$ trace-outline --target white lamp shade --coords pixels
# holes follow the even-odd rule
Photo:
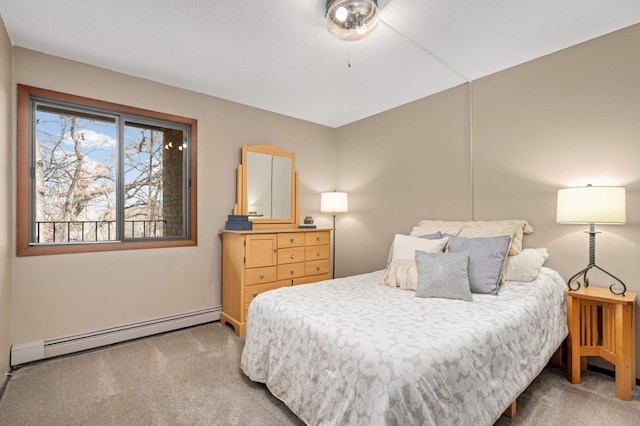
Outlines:
[[[326,192],[321,194],[321,205],[320,209],[322,213],[341,213],[348,212],[348,197],[347,193],[343,192]]]
[[[609,224],[624,224],[626,221],[626,191],[624,187],[602,186],[588,186],[584,187],[567,188],[558,190],[557,203],[557,223],[586,223]]]

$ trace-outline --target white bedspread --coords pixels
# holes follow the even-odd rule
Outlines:
[[[252,303],[249,310],[245,345],[240,367],[251,380],[263,383],[307,424],[338,425],[491,425],[540,372],[567,334],[564,282],[554,270],[543,268],[540,277],[532,283],[507,282],[499,289],[499,296],[473,294],[473,302],[418,298],[411,292],[378,285],[383,271],[306,285],[282,288],[261,294]]]

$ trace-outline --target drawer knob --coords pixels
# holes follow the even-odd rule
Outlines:
[[[320,267],[318,266],[316,266],[316,270],[319,271],[320,271]]]
[[[294,270],[290,270],[290,272],[293,276],[294,273]]]
[[[254,292],[253,295],[254,299],[258,294],[257,292]]]
[[[316,240],[319,241],[320,241],[320,237],[316,237]]]
[[[277,252],[279,250],[276,248],[274,248],[274,252]]]
[[[320,256],[320,252],[319,251],[315,253],[317,254],[315,255]]]
[[[290,238],[290,242],[293,243],[294,242],[294,238]]]
[[[291,254],[290,257],[292,259],[296,258],[295,257],[295,254]]]
[[[264,279],[264,274],[260,274],[260,279]]]

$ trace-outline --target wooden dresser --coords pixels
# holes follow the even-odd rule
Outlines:
[[[330,229],[304,229],[292,228],[290,229],[260,229],[249,231],[238,231],[222,230],[223,235],[222,298],[223,305],[220,320],[223,325],[229,322],[240,337],[245,335],[248,308],[252,300],[262,292],[281,287],[315,282],[331,278],[330,267]]]

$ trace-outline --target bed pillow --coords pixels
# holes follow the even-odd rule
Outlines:
[[[511,245],[509,249],[509,256],[518,255],[522,251],[523,238],[523,234],[533,232],[531,225],[525,220],[497,220],[495,221],[473,221],[465,222],[457,236],[469,238],[482,237],[491,237],[507,235],[511,235]]]
[[[417,267],[415,259],[415,254],[416,250],[428,252],[442,252],[448,242],[448,238],[434,239],[430,239],[407,236],[407,235],[396,234],[393,241],[391,262],[387,268],[380,284],[392,287],[415,291],[417,286]]]
[[[495,237],[471,238],[459,237],[449,235],[444,235],[449,237],[448,252],[453,253],[457,253],[465,251],[469,252],[469,279],[471,292],[479,294],[497,294],[504,265],[512,238],[508,235]]]
[[[431,220],[420,220],[417,225],[417,226],[413,228],[411,234],[429,234],[433,233],[440,232],[453,235],[458,235],[462,228],[465,222],[461,221],[453,221]]]
[[[429,234],[425,234],[415,235],[415,237],[420,238],[432,240],[441,239],[443,238],[443,234],[440,232],[436,232],[438,233]],[[393,258],[393,249],[394,245],[392,242],[392,244],[389,251],[387,261],[387,266],[388,268],[391,263]],[[412,236],[414,235],[409,235]]]
[[[436,239],[421,238],[408,236],[409,235],[396,234],[394,238],[392,256],[392,260],[401,259],[415,259],[415,251],[419,250],[427,252],[443,252],[444,249],[448,241],[447,237]]]
[[[408,291],[416,291],[418,280],[417,271],[417,267],[415,259],[397,259],[392,261],[387,268],[383,277],[379,284]]]
[[[417,250],[416,253],[416,259],[418,274],[418,282],[415,296],[426,298],[442,298],[468,301],[472,301],[472,296],[470,288],[468,273],[469,261],[469,252],[464,251],[456,253],[429,253]]]
[[[419,238],[420,238],[432,240],[440,239],[444,238],[442,232],[438,231],[437,233],[429,234],[422,234],[416,236]]]
[[[525,248],[517,255],[508,257],[505,266],[505,279],[509,281],[529,282],[533,281],[539,276],[541,268],[549,256],[546,248]]]

